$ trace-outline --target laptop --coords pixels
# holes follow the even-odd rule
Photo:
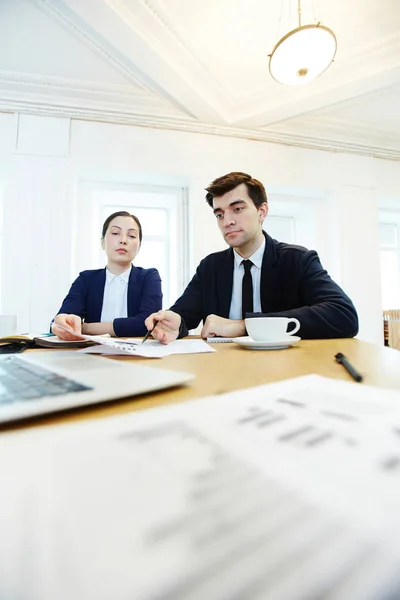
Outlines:
[[[117,361],[102,357],[65,351],[35,352],[0,356],[0,424],[45,414],[137,395],[152,392],[186,383],[195,378],[192,373],[172,371],[156,367],[149,367],[124,361]]]

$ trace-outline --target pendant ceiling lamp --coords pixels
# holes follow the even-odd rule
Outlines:
[[[336,37],[332,30],[318,23],[306,25],[301,25],[301,7],[300,0],[298,0],[298,27],[289,32],[280,39],[269,56],[269,69],[273,78],[280,83],[287,85],[303,85],[317,77],[327,69],[335,57],[337,46]]]

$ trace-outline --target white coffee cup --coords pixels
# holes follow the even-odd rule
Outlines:
[[[17,330],[17,315],[0,315],[0,337],[10,336],[15,334]]]
[[[297,318],[275,317],[261,317],[255,318],[246,318],[245,321],[246,330],[251,338],[256,341],[265,341],[281,339],[286,336],[295,334],[300,329],[300,323]],[[295,326],[292,330],[288,331],[288,327],[290,323],[294,323]]]

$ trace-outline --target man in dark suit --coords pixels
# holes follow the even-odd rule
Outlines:
[[[245,314],[256,313],[261,316],[278,317],[296,317],[301,325],[298,335],[304,338],[329,338],[352,337],[358,333],[358,320],[356,311],[350,299],[323,268],[316,252],[299,246],[278,242],[262,231],[262,225],[268,213],[267,197],[263,184],[244,173],[233,172],[216,179],[207,189],[206,200],[212,208],[223,236],[230,248],[210,255],[201,261],[193,278],[181,296],[169,311],[160,311],[149,316],[145,323],[155,339],[167,343],[185,335],[203,320],[202,337],[218,336],[237,337],[246,334],[244,319]]]

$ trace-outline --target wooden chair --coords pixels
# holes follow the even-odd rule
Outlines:
[[[400,309],[383,310],[384,341],[385,345],[390,347],[395,348],[400,350]]]

